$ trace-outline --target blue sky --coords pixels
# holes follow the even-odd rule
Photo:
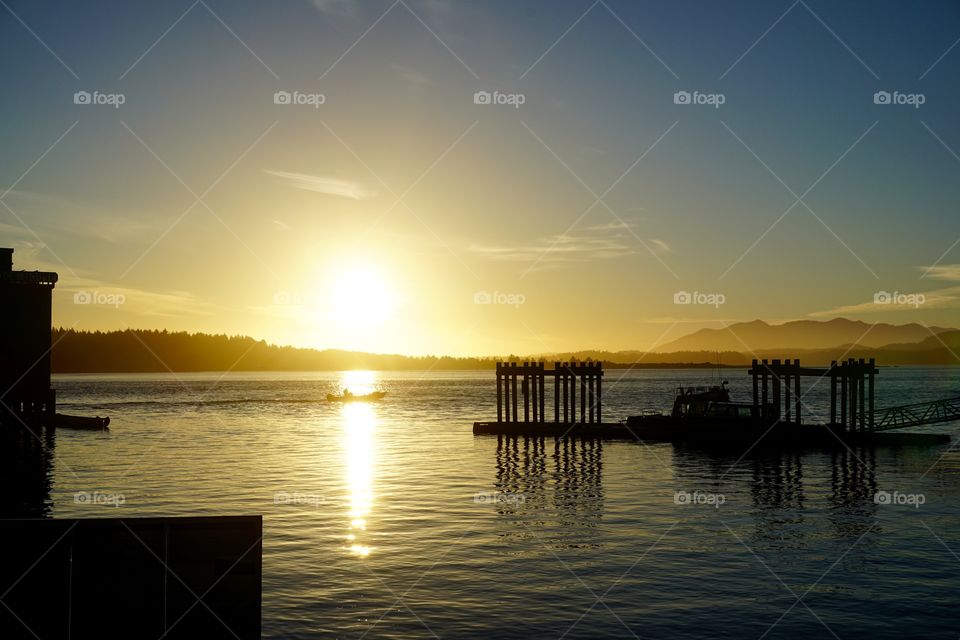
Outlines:
[[[960,8],[953,2],[848,2],[360,2],[289,0],[271,3],[206,1],[143,4],[8,2],[0,8],[0,65],[5,83],[0,164],[0,237],[17,249],[18,267],[56,269],[61,275],[54,321],[83,328],[161,327],[242,333],[286,343],[422,353],[530,352],[592,347],[645,349],[697,328],[741,320],[846,317],[875,321],[959,325],[960,219],[957,215],[960,133],[957,120]],[[332,322],[325,282],[357,269],[376,274],[367,295],[391,298],[376,327],[344,327]],[[876,292],[923,293],[923,304],[874,304]],[[275,105],[277,91],[323,96],[323,105]],[[523,105],[474,104],[477,91],[522,95]],[[674,304],[682,291],[722,294],[723,304]],[[123,95],[123,105],[73,103],[77,92]],[[75,304],[78,291],[122,296],[123,304]],[[523,304],[476,304],[477,292],[517,294]],[[675,93],[721,97],[722,105],[674,103]],[[905,100],[923,104],[875,104],[877,91]],[[603,310],[595,331],[583,328]]]

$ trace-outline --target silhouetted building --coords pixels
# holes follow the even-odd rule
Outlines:
[[[0,248],[0,404],[0,414],[11,411],[23,416],[53,415],[55,411],[55,393],[50,387],[50,370],[52,291],[58,279],[57,272],[13,271],[13,248]]]

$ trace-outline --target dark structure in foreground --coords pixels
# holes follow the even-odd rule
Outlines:
[[[475,422],[474,435],[593,437],[647,441],[678,442],[694,446],[842,446],[854,442],[865,444],[937,444],[950,441],[947,435],[919,433],[883,433],[890,430],[960,420],[960,397],[920,404],[891,407],[880,410],[875,409],[875,376],[878,372],[874,360],[850,360],[822,368],[802,367],[799,360],[754,360],[748,373],[752,376],[753,401],[744,403],[731,402],[725,383],[707,388],[679,388],[671,414],[649,411],[617,423],[601,422],[601,391],[602,369],[600,363],[555,363],[553,370],[546,370],[543,363],[500,363],[497,367],[497,422]],[[803,424],[801,381],[803,377],[830,378],[830,419],[826,424]],[[554,379],[554,421],[545,419],[545,380],[548,376]],[[519,412],[518,398],[523,397],[523,417]]]
[[[0,636],[5,639],[34,638],[261,638],[262,516],[217,517],[0,520],[0,541],[5,559],[0,564],[0,586],[4,607],[0,607]]]
[[[55,393],[50,387],[50,370],[52,291],[59,277],[55,272],[13,271],[13,248],[0,248],[0,411],[0,421],[3,413],[13,413],[22,418],[46,417],[55,415]]]

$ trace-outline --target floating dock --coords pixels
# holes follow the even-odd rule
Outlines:
[[[832,447],[853,445],[937,445],[950,442],[948,434],[888,432],[893,429],[960,420],[960,398],[876,410],[875,405],[876,360],[852,359],[823,368],[802,367],[799,360],[754,360],[748,373],[752,378],[752,404],[714,403],[726,409],[745,412],[746,417],[721,417],[711,414],[688,416],[675,410],[673,415],[640,416],[617,422],[602,422],[602,364],[598,362],[554,362],[551,370],[542,362],[501,362],[496,364],[497,421],[478,421],[473,424],[473,434],[515,437],[592,438],[646,442],[678,442],[697,446]],[[801,377],[830,378],[830,422],[826,424],[803,424],[801,384]],[[552,395],[552,419],[547,419],[548,397]],[[550,390],[546,379],[553,380]]]

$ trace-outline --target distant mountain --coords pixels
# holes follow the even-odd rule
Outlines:
[[[610,368],[660,368],[715,367],[718,360],[725,367],[746,367],[753,358],[799,358],[807,365],[819,365],[846,358],[876,358],[878,365],[960,365],[960,330],[935,329],[936,335],[929,334],[915,342],[900,342],[878,347],[840,343],[826,348],[781,347],[770,349],[724,349],[719,352],[715,349],[658,352],[589,350],[552,354],[473,357],[427,356],[418,357],[333,350],[316,350],[273,345],[249,337],[145,330],[93,332],[54,328],[51,355],[52,370],[56,373],[233,371],[303,371],[365,369],[388,370],[449,370],[492,369],[497,361],[556,360],[601,361]],[[758,323],[743,323],[752,327]]]
[[[853,344],[874,349],[895,344],[908,345],[912,348],[918,348],[918,343],[936,339],[935,334],[953,330],[940,327],[927,327],[914,323],[899,325],[882,323],[872,326],[865,322],[838,318],[827,321],[801,320],[772,325],[760,320],[732,324],[728,328],[712,329],[703,329],[658,347],[658,352],[667,353],[677,351],[718,351],[758,352],[766,350],[822,350]],[[936,342],[937,348],[944,346]]]

